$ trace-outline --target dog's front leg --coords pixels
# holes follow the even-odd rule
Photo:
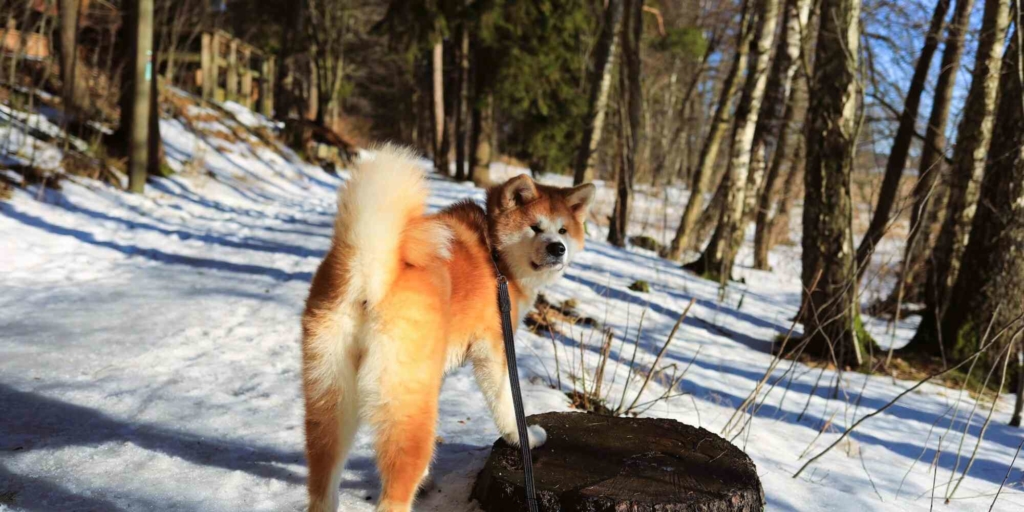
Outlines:
[[[481,340],[473,344],[469,351],[469,358],[472,363],[476,380],[488,403],[492,416],[499,431],[505,441],[514,446],[519,446],[519,440],[513,402],[503,346],[500,342]],[[547,435],[544,429],[537,425],[528,426],[529,447],[535,448],[544,444],[547,439]]]

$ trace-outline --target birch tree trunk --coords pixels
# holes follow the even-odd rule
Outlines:
[[[774,140],[774,151],[757,199],[755,218],[754,268],[765,270],[769,269],[768,252],[771,247],[770,232],[768,224],[771,206],[782,165],[792,156],[790,150],[790,133],[796,122],[796,109],[794,105],[794,78],[800,66],[803,44],[810,16],[811,0],[786,0],[783,16],[783,29],[774,63],[763,110],[755,137],[755,148]]]
[[[729,165],[725,179],[726,193],[724,207],[717,229],[721,232],[705,250],[698,261],[688,266],[700,274],[717,276],[722,283],[729,280],[737,249],[742,242],[744,233],[744,208],[752,159],[752,153],[755,133],[768,79],[768,73],[771,60],[771,50],[778,20],[779,0],[759,0],[756,5],[757,13],[756,34],[751,44],[749,66],[742,93],[737,108]]]
[[[593,180],[595,172],[597,149],[602,137],[603,128],[608,106],[608,99],[611,86],[615,55],[619,34],[619,27],[623,9],[622,0],[609,0],[605,9],[603,27],[595,52],[594,66],[590,75],[590,96],[588,106],[587,119],[574,163],[574,186]]]
[[[973,220],[969,240],[952,294],[957,300],[957,307],[948,309],[942,319],[942,339],[952,359],[959,360],[976,350],[990,322],[995,333],[1015,319],[1024,308],[1024,105],[1022,101],[1021,60],[1018,43],[1019,33],[1018,29],[1003,60],[998,105],[988,160],[981,185],[977,212]],[[987,357],[989,363],[999,350],[990,350]],[[1008,336],[999,346],[1011,341]]]
[[[851,178],[857,139],[859,27],[860,0],[823,0],[807,122],[807,161],[805,173],[805,196],[802,245],[802,284],[809,293],[806,299],[808,312],[804,317],[804,330],[808,347],[805,353],[818,356],[834,354],[839,369],[849,366],[860,366],[864,363],[863,344],[857,333],[856,280],[853,257]]]
[[[798,196],[799,186],[803,181],[804,170],[806,162],[806,145],[804,139],[800,136],[793,154],[791,166],[784,182],[780,196],[776,202],[775,211],[771,217],[765,229],[772,244],[783,241],[791,241],[790,230],[790,212]]]
[[[738,35],[735,54],[727,75],[723,82],[715,113],[702,147],[701,152],[690,183],[690,196],[675,235],[664,256],[672,260],[679,260],[687,247],[693,228],[704,206],[704,194],[713,175],[713,170],[722,141],[732,120],[731,107],[738,84],[738,77],[741,71],[747,67],[748,51],[753,38],[756,15],[750,5],[753,0],[744,0],[740,31]]]
[[[914,133],[921,97],[925,87],[932,59],[940,41],[945,18],[951,0],[937,0],[926,38],[914,70],[904,103],[904,107],[888,159],[876,206],[869,226],[857,249],[856,264],[858,271],[858,279],[862,277],[876,245],[884,235],[890,223],[890,218],[899,188],[899,183],[906,163]]]
[[[932,209],[942,169],[947,141],[945,131],[962,54],[964,39],[975,0],[957,0],[945,44],[934,94],[919,165],[918,178],[913,191],[914,204],[911,214],[911,223],[905,248],[900,278],[897,288],[897,304],[903,303],[904,296],[917,303],[922,297],[927,256],[933,243],[932,226],[937,223],[938,212]]]
[[[914,338],[905,348],[938,356],[942,353],[937,334],[937,327],[949,306],[951,289],[955,284],[977,206],[978,191],[991,142],[1006,33],[1010,22],[1010,0],[986,0],[971,84],[958,131],[953,158],[945,218],[933,250],[924,295],[926,309],[922,314],[922,321]]]

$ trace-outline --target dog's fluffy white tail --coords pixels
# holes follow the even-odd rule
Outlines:
[[[339,192],[339,204],[335,227],[335,243],[340,245],[346,253],[349,295],[376,305],[382,299],[397,275],[401,264],[403,239],[408,236],[408,228],[423,217],[428,192],[422,171],[414,161],[415,155],[408,149],[389,144],[376,148],[373,156],[357,164],[346,187]]]

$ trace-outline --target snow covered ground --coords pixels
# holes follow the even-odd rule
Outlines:
[[[301,396],[299,382],[299,317],[312,273],[329,243],[337,187],[344,181],[243,133],[262,120],[231,108],[236,120],[208,121],[204,131],[179,120],[162,121],[165,149],[179,175],[151,183],[145,196],[132,196],[93,181],[71,177],[60,192],[16,191],[12,200],[0,203],[0,510],[300,510],[305,503]],[[949,505],[941,504],[953,471],[963,472],[991,405],[936,385],[926,385],[863,425],[795,480],[796,470],[859,418],[879,408],[914,383],[845,372],[841,399],[828,399],[835,373],[796,365],[770,393],[748,429],[734,439],[756,462],[771,510],[928,510],[934,481],[936,509],[987,510],[1000,483],[1008,476],[995,510],[1024,510],[1024,459],[1007,472],[1024,431],[1007,427],[1011,400],[998,403],[970,471]],[[724,291],[640,249],[621,250],[604,243],[600,228],[591,225],[592,239],[565,279],[546,295],[554,302],[575,298],[582,313],[600,320],[617,334],[604,384],[613,398],[621,395],[630,356],[640,317],[644,317],[636,360],[646,369],[691,298],[696,302],[661,363],[689,369],[674,398],[657,403],[645,414],[673,418],[720,432],[736,408],[762,378],[771,361],[770,342],[788,329],[799,304],[799,248],[779,247],[772,255],[773,273],[750,270],[750,245],[745,247],[736,273],[747,280]],[[432,471],[437,485],[418,505],[418,510],[474,511],[468,492],[497,434],[467,368],[448,377],[442,393],[438,454]],[[568,372],[579,364],[581,336],[589,370],[596,364],[600,337],[578,328],[561,338],[520,333],[520,368],[528,413],[570,409]],[[368,432],[363,432],[341,483],[342,511],[373,510],[378,488]],[[430,177],[432,209],[467,197],[482,199],[482,190]],[[652,400],[667,390],[654,380],[640,401]],[[637,278],[651,282],[651,294],[626,289]],[[558,352],[563,390],[552,389]],[[244,134],[238,137],[209,137],[211,130]],[[769,385],[792,366],[783,361]],[[634,377],[626,395],[629,400],[640,385]],[[913,329],[902,325],[896,337],[905,339]]]

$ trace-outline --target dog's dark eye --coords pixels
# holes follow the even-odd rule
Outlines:
[[[564,228],[559,229],[558,233],[563,235],[567,233],[567,229],[563,227]]]
[[[530,226],[534,233],[541,234],[543,231],[539,224],[535,224],[535,225]]]

